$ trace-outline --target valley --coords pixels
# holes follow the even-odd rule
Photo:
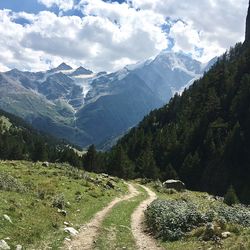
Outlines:
[[[84,147],[95,143],[99,149],[108,149],[124,134],[132,127],[136,125],[144,116],[152,110],[160,107],[166,102],[177,92],[181,92],[187,87],[192,84],[194,80],[200,78],[204,72],[208,70],[217,58],[204,65],[184,54],[178,53],[162,52],[156,57],[134,65],[129,65],[118,71],[113,73],[100,72],[96,73],[82,67],[75,69],[64,63],[50,70],[41,72],[31,72],[14,69],[0,74],[0,108],[24,119],[37,129],[68,141],[73,144]]]
[[[187,1],[95,0],[24,0],[21,4],[14,1],[0,0],[0,7],[0,239],[0,250],[164,250],[250,250],[250,0],[218,1]],[[245,24],[245,37],[243,30],[243,20]]]

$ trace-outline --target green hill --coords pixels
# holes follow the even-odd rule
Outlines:
[[[127,189],[125,184],[118,179],[112,179],[113,189],[108,184],[110,181],[109,177],[88,173],[74,168],[67,164],[50,164],[44,167],[41,162],[35,163],[24,161],[0,161],[0,240],[5,240],[12,249],[16,249],[16,245],[22,245],[24,249],[58,249],[62,244],[65,237],[69,237],[69,234],[64,232],[64,226],[73,227],[77,230],[97,212],[115,197],[122,195]]]
[[[0,111],[0,159],[7,160],[30,160],[37,161],[64,162],[68,162],[77,167],[82,167],[82,160],[80,156],[71,148],[67,142],[57,139],[33,129],[20,118],[17,117],[1,110]]]
[[[179,178],[183,180],[189,189],[206,191],[223,196],[230,185],[233,185],[241,201],[250,203],[250,129],[250,49],[248,35],[244,44],[238,44],[220,57],[216,64],[199,80],[194,83],[189,89],[185,90],[181,96],[175,95],[168,104],[161,108],[152,112],[144,118],[142,122],[119,141],[117,146],[112,149],[111,156],[119,149],[131,162],[134,167],[133,175],[156,179]],[[247,31],[250,25],[248,20]],[[111,169],[113,164],[108,163]]]

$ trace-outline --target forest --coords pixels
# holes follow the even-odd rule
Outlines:
[[[127,179],[141,177],[153,179],[180,179],[184,181],[189,189],[194,190],[206,191],[218,195],[224,195],[229,187],[233,186],[241,201],[246,203],[250,202],[250,120],[250,49],[246,43],[239,43],[219,58],[216,64],[199,80],[194,83],[190,88],[185,90],[182,95],[175,95],[168,104],[161,108],[153,111],[143,119],[138,126],[134,128],[126,135],[107,153],[98,153],[92,145],[86,154],[84,166],[88,169],[99,172],[104,171]]]
[[[38,161],[61,162],[67,162],[76,167],[82,167],[82,159],[76,152],[71,145],[66,142],[67,141],[60,140],[35,130],[30,126],[23,121],[22,119],[1,110],[0,111],[0,159],[5,160],[27,160]]]

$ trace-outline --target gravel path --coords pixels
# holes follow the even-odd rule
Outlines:
[[[157,243],[152,236],[151,236],[145,232],[145,228],[143,224],[144,218],[144,212],[148,205],[157,198],[156,194],[148,188],[142,185],[140,186],[145,189],[148,193],[149,197],[140,204],[133,213],[131,218],[131,222],[132,232],[135,238],[137,247],[138,250],[153,250],[158,249],[156,250],[163,249],[163,248],[157,245]]]
[[[69,242],[65,242],[65,246],[64,249],[73,250],[90,250],[94,248],[94,242],[98,235],[98,231],[105,217],[111,210],[115,205],[122,201],[124,201],[134,197],[138,195],[139,193],[135,187],[131,184],[127,183],[129,191],[129,194],[119,198],[114,199],[111,203],[102,210],[96,214],[95,215],[92,220],[80,229],[80,233]]]

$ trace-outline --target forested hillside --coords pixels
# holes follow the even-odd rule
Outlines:
[[[203,78],[197,81],[180,96],[176,94],[167,105],[162,108],[151,112],[141,123],[118,142],[117,146],[112,149],[108,161],[112,163],[112,156],[118,151],[123,152],[123,158],[133,162],[125,167],[131,175],[165,179],[170,178],[179,178],[186,182],[188,188],[207,191],[221,195],[225,193],[229,186],[233,185],[241,201],[250,203],[250,129],[250,51],[248,39],[244,44],[238,44],[220,58],[210,71],[205,74]],[[108,163],[111,168],[115,168],[113,164]],[[116,170],[121,173],[121,169]]]
[[[7,160],[7,159],[16,160],[30,160],[37,161],[64,162],[68,162],[77,167],[81,167],[82,163],[81,158],[75,152],[66,142],[56,139],[45,134],[39,132],[35,130],[28,125],[21,119],[15,116],[0,110],[0,159]]]

